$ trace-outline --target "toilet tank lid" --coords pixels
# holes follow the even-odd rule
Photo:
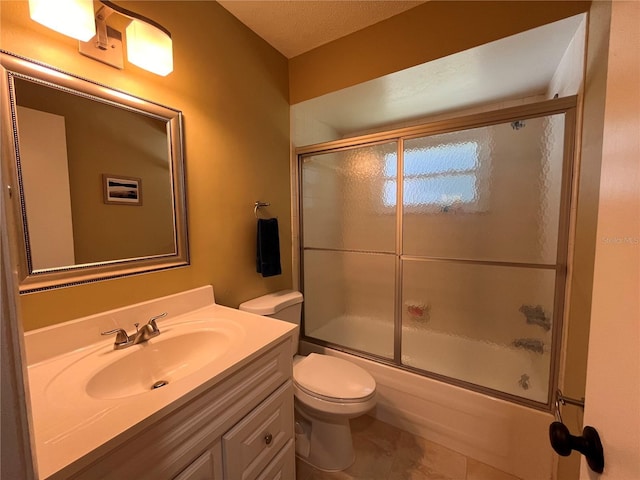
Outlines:
[[[272,293],[241,303],[239,307],[240,310],[260,315],[272,315],[285,308],[303,302],[303,297],[300,292],[291,290],[283,290]]]

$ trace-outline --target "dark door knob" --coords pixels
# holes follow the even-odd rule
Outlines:
[[[553,448],[559,455],[564,456],[570,455],[571,451],[575,450],[584,455],[590,468],[597,473],[602,473],[604,468],[604,458],[602,445],[598,434],[594,427],[587,426],[583,428],[582,436],[572,436],[567,428],[562,422],[552,422],[549,428],[550,441]]]

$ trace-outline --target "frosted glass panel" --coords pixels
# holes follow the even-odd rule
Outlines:
[[[570,159],[565,157],[565,113],[433,134],[436,124],[425,126],[421,134],[414,128],[389,132],[397,141],[303,155],[300,162],[302,265],[304,299],[304,337],[342,347],[347,351],[384,357],[389,363],[469,389],[529,405],[549,403],[549,381],[556,381],[558,361],[552,360],[559,330],[554,317],[564,296],[566,265],[565,248],[557,249],[569,227],[561,222],[560,208],[570,208],[562,193],[564,171],[571,171]],[[452,126],[442,123],[442,132]]]
[[[393,158],[395,164],[397,153],[396,141],[379,145],[311,156],[304,158],[302,164],[302,193],[303,237],[304,247],[389,252],[395,252],[396,224],[395,209],[385,206],[385,167],[388,158]]]
[[[556,264],[564,135],[564,114],[524,120],[524,127],[517,129],[508,123],[408,140],[404,141],[403,202],[403,251],[404,255],[512,262]],[[390,192],[396,187],[394,180],[385,186],[385,198],[388,205],[395,205]],[[396,173],[388,168],[388,174]]]
[[[407,365],[540,402],[546,402],[550,368],[555,279],[555,270],[467,264],[437,261],[414,261],[404,260],[403,266],[402,329],[402,363]]]
[[[304,305],[305,335],[310,337],[389,358],[393,358],[394,301],[395,287],[395,255],[305,250],[304,255]]]

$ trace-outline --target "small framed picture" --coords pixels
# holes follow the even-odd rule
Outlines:
[[[109,204],[118,204],[138,206],[142,206],[142,199],[141,180],[140,178],[117,175],[103,174],[104,198],[104,203]]]

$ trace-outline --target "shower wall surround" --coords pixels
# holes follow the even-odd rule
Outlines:
[[[557,345],[563,311],[572,144],[574,97],[570,98],[402,130],[372,140],[364,137],[300,151],[301,247],[305,301],[304,335],[313,341],[342,348],[479,391],[547,410],[550,406],[550,385],[555,383]]]

